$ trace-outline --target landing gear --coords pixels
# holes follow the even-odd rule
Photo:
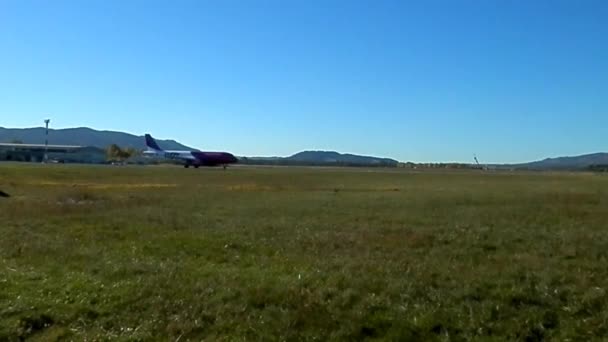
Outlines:
[[[223,170],[226,170],[227,169],[227,165],[223,165]]]
[[[194,165],[194,166],[197,170],[199,167],[199,165]]]
[[[185,164],[184,167],[185,168],[189,168],[190,165],[189,164]]]

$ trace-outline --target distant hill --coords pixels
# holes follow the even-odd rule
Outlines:
[[[394,167],[398,165],[398,161],[387,158],[382,158],[349,154],[343,154],[332,151],[304,151],[295,154],[289,157],[244,157],[240,158],[240,162],[244,164],[280,165],[306,165],[349,166],[381,166]]]
[[[116,144],[124,148],[129,147],[140,149],[145,149],[145,141],[143,137],[121,132],[109,131],[100,131],[89,128],[82,127],[83,128],[55,129],[49,129],[49,144],[89,146],[100,148],[105,148],[112,144]],[[45,142],[45,128],[8,129],[0,127],[0,143],[19,141],[24,143],[41,144]],[[160,146],[165,149],[182,150],[195,150],[172,140],[157,140]]]
[[[608,165],[608,153],[592,153],[594,154],[589,154],[577,156],[572,156],[553,158],[549,158],[539,161],[527,163],[508,165],[511,167],[521,169],[544,170],[579,170],[586,169],[594,165]]]
[[[392,159],[367,156],[363,156],[351,154],[343,154],[332,151],[303,151],[286,158],[288,160],[292,161],[316,163],[331,163],[371,165],[397,165],[398,161]]]

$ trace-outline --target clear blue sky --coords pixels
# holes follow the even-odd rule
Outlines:
[[[170,138],[201,149],[226,150],[239,155],[288,155],[306,149],[323,149],[391,157],[404,161],[471,161],[475,152],[483,162],[519,162],[553,156],[608,151],[608,0],[422,0],[418,1],[294,0],[203,0],[189,1],[119,0],[54,1],[4,0],[0,2],[0,127],[38,127],[48,115],[54,128],[83,126]]]

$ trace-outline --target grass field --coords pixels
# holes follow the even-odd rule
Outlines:
[[[0,188],[12,196],[0,199],[0,341],[38,340],[198,341],[303,340],[487,341],[604,340],[608,334],[608,177],[602,175],[557,173],[408,172],[395,170],[276,168],[248,168],[189,170],[171,167],[93,167],[62,165],[0,164]]]

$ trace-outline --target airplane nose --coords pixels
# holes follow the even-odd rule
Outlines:
[[[233,154],[229,153],[224,153],[225,159],[226,161],[227,159],[227,163],[237,163],[238,161],[238,160]]]

